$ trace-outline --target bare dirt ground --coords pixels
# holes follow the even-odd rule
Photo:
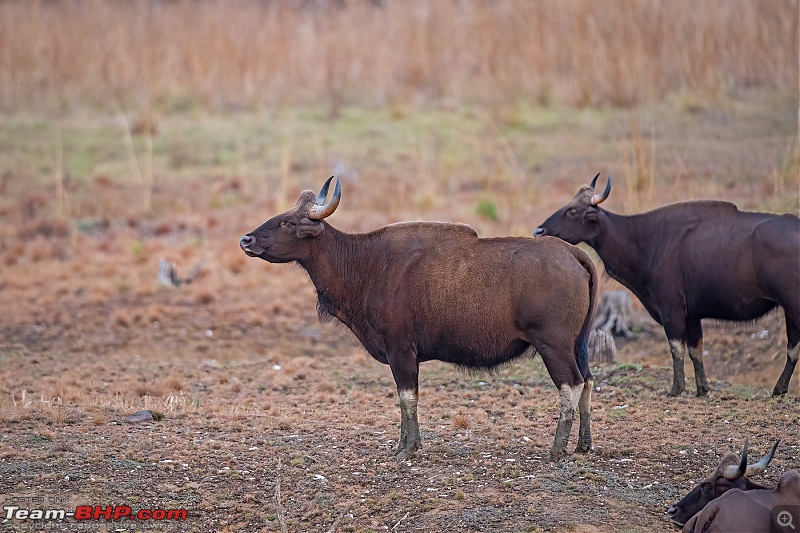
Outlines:
[[[662,331],[641,314],[638,338],[620,343],[618,363],[594,368],[593,453],[546,462],[557,416],[557,396],[539,358],[523,359],[491,373],[470,373],[436,362],[421,366],[420,421],[425,447],[412,461],[397,463],[390,456],[399,433],[399,411],[389,368],[372,360],[345,328],[317,322],[313,288],[300,269],[246,258],[237,247],[238,237],[293,201],[300,189],[318,187],[323,178],[302,167],[277,198],[234,176],[189,177],[176,183],[161,178],[152,191],[157,213],[149,216],[102,216],[66,219],[53,216],[51,191],[25,182],[23,174],[4,179],[0,252],[0,495],[80,505],[128,505],[134,508],[189,509],[186,522],[99,524],[101,528],[135,531],[151,528],[202,531],[328,531],[669,531],[665,510],[711,470],[725,450],[738,451],[748,435],[753,456],[763,454],[776,438],[783,441],[763,481],[774,481],[781,471],[800,466],[800,394],[796,376],[785,399],[768,396],[786,358],[783,319],[779,312],[746,324],[706,323],[706,366],[713,389],[708,398],[694,398],[691,365],[687,359],[687,394],[667,399],[672,372]],[[472,222],[483,235],[529,231],[574,192],[596,165],[544,150],[541,161],[529,163],[552,181],[536,183],[537,201],[495,224],[459,206],[473,206],[482,193],[472,183],[452,182],[454,204],[419,197],[398,174],[373,169],[346,183],[345,199],[331,223],[353,232],[412,217]],[[757,163],[740,173],[743,141],[726,130],[735,119],[725,115],[677,118],[672,137],[659,130],[658,166],[671,181],[650,191],[654,204],[690,189],[696,197],[709,190],[729,198],[780,206],[781,196],[795,194],[793,176],[785,187],[769,176],[756,182]],[[72,188],[72,201],[123,204],[138,193],[136,185],[113,183],[101,173]],[[669,155],[682,137],[680,122],[718,132],[705,147],[713,153],[707,182],[700,178],[703,155],[695,137],[684,139],[682,160]],[[176,262],[181,276],[202,260],[202,273],[192,284],[176,288],[156,284],[157,264],[162,256]],[[752,134],[756,152],[774,154],[782,145],[766,131],[784,118],[771,119],[739,126]],[[622,121],[604,124],[580,137],[573,128],[561,133],[576,147],[610,136]],[[2,528],[70,530],[75,524],[4,523]],[[511,205],[518,183],[498,185],[498,206]],[[131,425],[125,417],[141,409],[151,409],[157,420]],[[615,159],[613,143],[597,148],[600,163],[613,167]],[[533,129],[524,134],[542,143],[556,134]],[[389,212],[374,208],[388,197],[399,199]]]
[[[774,480],[776,473],[795,466],[800,455],[797,388],[786,399],[769,399],[767,390],[715,381],[710,398],[664,398],[672,374],[662,358],[641,358],[642,351],[664,349],[655,339],[625,344],[620,359],[643,361],[595,368],[594,421],[595,450],[587,456],[574,456],[554,464],[545,462],[557,416],[557,397],[539,359],[517,362],[490,375],[470,374],[436,362],[423,365],[420,408],[425,447],[413,461],[398,463],[391,458],[399,420],[389,368],[372,361],[344,330],[309,323],[300,328],[247,327],[198,315],[178,291],[163,291],[154,300],[185,309],[186,316],[146,324],[122,341],[116,326],[86,330],[79,310],[74,324],[40,324],[3,333],[20,341],[3,345],[4,378],[15,405],[4,410],[0,491],[5,494],[51,496],[86,505],[126,504],[136,508],[189,509],[188,530],[279,530],[282,515],[290,531],[361,530],[434,531],[666,531],[664,509],[699,481],[726,449],[738,450],[745,434],[760,454],[778,437],[784,441],[764,480]],[[732,333],[713,327],[708,344],[733,360],[742,352],[763,352],[778,343],[751,335],[768,329],[773,336],[780,322],[772,319]],[[142,406],[163,414],[164,418],[147,424],[125,424],[125,417]],[[90,313],[110,322],[114,309],[97,305]],[[724,365],[710,364],[709,374],[718,377]]]

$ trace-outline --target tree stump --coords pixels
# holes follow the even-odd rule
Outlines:
[[[611,363],[615,362],[615,358],[617,351],[615,342],[613,337],[609,332],[599,329],[594,329],[590,334],[587,342],[587,346],[589,354],[589,361],[595,363]]]
[[[620,291],[610,291],[603,294],[599,303],[593,327],[604,331],[616,336],[627,338],[634,336],[630,329],[632,317],[632,303],[630,294],[626,291],[618,290]]]
[[[186,278],[180,278],[177,273],[177,269],[175,263],[169,262],[165,258],[161,258],[159,265],[158,282],[163,285],[169,285],[177,287],[186,284],[190,284],[200,273],[202,269],[202,262],[198,262],[190,273]]]

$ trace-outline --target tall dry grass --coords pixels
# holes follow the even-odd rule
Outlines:
[[[168,106],[274,106],[303,103],[324,104],[334,113],[343,105],[401,105],[436,102],[489,103],[528,99],[546,104],[552,102],[581,106],[636,104],[682,90],[713,97],[745,86],[794,89],[798,79],[798,2],[794,0],[652,0],[467,1],[387,0],[257,2],[192,1],[14,0],[0,2],[0,108],[55,107],[90,102],[152,103]]]

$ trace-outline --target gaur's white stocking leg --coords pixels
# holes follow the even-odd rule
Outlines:
[[[668,396],[677,396],[681,394],[685,387],[684,361],[686,348],[684,341],[670,339],[669,344],[673,362],[673,384]]]
[[[701,341],[696,347],[688,346],[688,352],[694,367],[696,387],[696,395],[700,397],[708,395],[709,388],[702,358],[703,345]]]
[[[593,379],[588,379],[584,384],[580,396],[578,407],[580,418],[580,425],[578,442],[574,453],[586,453],[590,451],[592,447],[592,441],[590,428],[591,412],[591,398],[593,383]]]
[[[559,418],[556,429],[554,443],[550,453],[550,461],[556,461],[567,453],[566,450],[576,410],[579,404],[582,391],[584,384],[583,383],[573,386],[566,384],[562,385],[559,390],[560,406]]]
[[[401,414],[401,425],[400,438],[395,453],[395,459],[403,460],[413,455],[421,446],[421,438],[417,416],[418,394],[418,382],[419,364],[414,351],[410,349],[399,349],[389,352],[387,358],[396,383]]]
[[[688,352],[693,364],[694,368],[696,387],[696,394],[699,398],[708,394],[709,388],[702,358],[703,346],[701,320],[687,320],[687,340]]]
[[[417,390],[398,390],[399,401],[401,412],[401,434],[395,453],[396,460],[404,460],[410,457],[422,446],[417,414],[418,396]]]

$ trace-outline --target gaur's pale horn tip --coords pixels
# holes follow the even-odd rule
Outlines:
[[[329,216],[335,211],[339,204],[341,197],[341,178],[337,176],[337,180],[333,195],[330,201],[324,205],[312,205],[307,215],[309,219],[316,220],[320,220]],[[327,194],[327,190],[330,182],[334,176],[331,176],[323,187],[325,194],[323,197],[323,202]],[[321,196],[323,191],[320,191]]]
[[[749,438],[746,436],[739,465],[731,465],[726,468],[723,473],[724,477],[730,480],[735,480],[740,478],[746,473],[748,466],[747,461]]]
[[[762,473],[766,468],[771,461],[775,452],[780,439],[778,439],[773,445],[769,452],[760,460],[756,463],[747,465],[746,470],[744,476],[751,476]]]
[[[607,184],[604,190],[601,194],[594,194],[590,201],[590,205],[597,205],[601,203],[607,199],[610,193],[611,189],[611,178],[610,173],[607,179]]]
[[[317,205],[324,205],[327,198],[330,183],[334,176],[330,176],[326,181],[322,187],[317,197],[316,202]]]

